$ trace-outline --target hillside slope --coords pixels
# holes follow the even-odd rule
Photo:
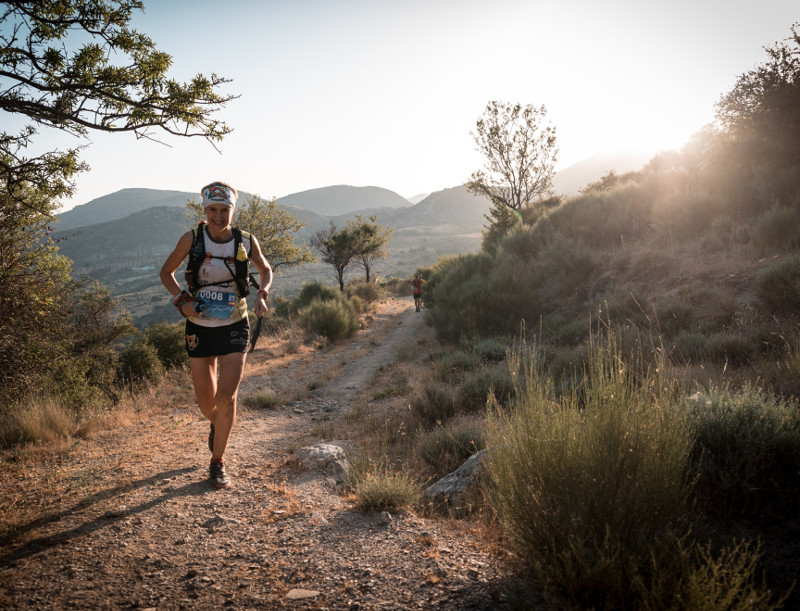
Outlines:
[[[409,201],[392,191],[380,187],[370,186],[359,187],[346,185],[335,185],[303,191],[278,198],[278,204],[289,204],[327,216],[336,216],[366,210],[402,208],[413,205]]]
[[[197,198],[196,194],[188,192],[140,188],[126,188],[95,199],[85,204],[77,206],[58,215],[59,221],[57,229],[62,231],[123,218],[133,213],[142,211],[154,207],[184,207],[188,199]]]
[[[581,190],[589,184],[596,181],[611,171],[620,174],[641,169],[653,156],[650,152],[642,151],[622,151],[618,152],[604,153],[589,157],[556,173],[553,179],[554,190],[558,193],[569,196],[577,195]]]

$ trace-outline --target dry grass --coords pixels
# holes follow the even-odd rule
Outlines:
[[[34,396],[17,406],[13,406],[5,412],[0,423],[0,443],[7,447],[30,443],[47,443],[71,436],[79,427],[79,422],[75,414],[58,402],[48,397],[38,397]]]
[[[145,385],[133,396],[123,396],[117,405],[79,420],[68,417],[53,404],[43,401],[31,405],[27,418],[29,430],[34,431],[37,437],[6,452],[0,460],[0,476],[8,482],[0,499],[0,536],[7,536],[32,523],[46,510],[70,505],[103,504],[103,489],[109,485],[106,476],[110,473],[123,474],[129,465],[142,461],[144,465],[152,459],[153,452],[169,452],[170,442],[158,437],[159,426],[178,426],[182,417],[173,415],[174,407],[194,406],[194,396],[189,372],[183,369],[170,370],[164,380],[157,385]],[[115,439],[128,436],[133,427],[156,439],[151,443],[143,443],[138,453],[121,455],[108,449],[116,445]],[[55,428],[49,425],[56,419],[63,420],[65,428]],[[77,451],[81,453],[82,461],[71,460]],[[95,464],[91,469],[84,464]]]
[[[277,483],[268,483],[267,488],[271,494],[270,498],[264,503],[264,509],[261,515],[261,520],[265,523],[272,523],[295,516],[301,516],[307,514],[307,509],[299,498],[292,489],[288,486],[286,481],[284,480]]]

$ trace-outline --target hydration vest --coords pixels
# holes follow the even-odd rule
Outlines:
[[[200,221],[196,227],[192,229],[193,239],[184,276],[189,292],[196,296],[198,290],[206,286],[226,284],[229,280],[205,284],[199,283],[198,274],[201,265],[208,258],[214,258],[221,259],[230,272],[240,298],[249,296],[248,271],[248,259],[241,260],[236,256],[243,247],[242,242],[243,237],[250,238],[250,234],[241,230],[237,227],[232,227],[234,243],[233,247],[234,257],[218,257],[206,252],[205,245],[205,221]]]

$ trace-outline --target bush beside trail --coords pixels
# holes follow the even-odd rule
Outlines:
[[[651,369],[642,357],[625,358],[616,335],[603,333],[591,346],[586,376],[568,392],[558,392],[534,353],[521,347],[513,354],[511,369],[522,373],[515,378],[515,394],[507,408],[498,403],[489,418],[486,497],[534,573],[555,600],[566,600],[583,608],[685,608],[689,609],[778,608],[782,596],[773,594],[760,582],[757,570],[760,552],[758,544],[724,541],[717,532],[712,540],[703,540],[710,519],[722,509],[726,516],[772,513],[791,516],[797,512],[800,430],[797,406],[784,406],[757,392],[729,393],[712,389],[687,401],[663,376],[663,360]],[[768,488],[786,493],[765,497],[751,492]],[[788,505],[776,503],[778,497],[795,499]],[[717,592],[725,592],[727,603],[718,599]]]

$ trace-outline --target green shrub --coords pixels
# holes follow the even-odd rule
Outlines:
[[[650,559],[669,555],[670,533],[679,527],[688,510],[688,489],[684,484],[691,437],[661,380],[642,368],[641,361],[624,360],[612,336],[592,344],[587,377],[583,387],[557,399],[551,380],[541,375],[541,364],[517,350],[511,367],[524,373],[517,382],[510,412],[493,413],[489,421],[487,445],[490,449],[486,466],[486,495],[500,520],[539,579],[580,606],[602,608],[634,607],[632,585]]]
[[[588,350],[586,346],[581,346],[571,347],[554,350],[552,357],[548,364],[548,370],[556,384],[556,394],[559,395],[563,394],[562,390],[569,392],[574,381],[583,378],[583,373],[588,365]],[[544,362],[542,358],[540,362]]]
[[[332,341],[340,340],[351,336],[359,327],[356,311],[351,303],[343,299],[323,301],[316,300],[299,312],[298,319],[299,325],[305,330],[327,338]]]
[[[695,322],[695,308],[688,300],[686,295],[677,295],[660,300],[654,306],[655,313],[657,317],[659,331],[667,337],[674,337],[679,333],[691,329]]]
[[[166,369],[189,365],[189,359],[185,345],[185,323],[181,322],[170,323],[163,321],[148,324],[144,332],[144,337],[155,349],[161,362]]]
[[[269,409],[277,407],[280,403],[278,397],[273,393],[269,391],[256,391],[245,396],[242,400],[243,405],[248,408],[255,409]]]
[[[478,338],[468,343],[468,350],[477,356],[481,361],[489,363],[497,363],[505,360],[508,349],[510,343],[507,339],[495,337],[488,337],[484,338]]]
[[[800,307],[800,257],[795,255],[784,259],[763,270],[757,277],[757,288],[759,296],[772,313],[796,312]]]
[[[599,252],[588,246],[570,242],[566,239],[560,237],[546,246],[536,267],[539,271],[537,282],[546,302],[550,304],[558,304],[556,308],[551,307],[547,309],[558,311],[568,304],[578,305],[588,300],[593,294],[594,279],[600,275],[599,266],[602,259],[607,253],[600,256]],[[519,268],[514,271],[519,275]],[[558,273],[551,273],[556,269]]]
[[[406,279],[396,278],[392,277],[386,285],[387,290],[395,292],[398,297],[411,297],[411,291],[410,282]]]
[[[146,382],[156,383],[164,377],[165,369],[159,358],[156,348],[144,339],[137,339],[120,353],[117,370],[118,378],[126,384]]]
[[[737,311],[736,297],[729,289],[722,287],[703,286],[694,288],[689,292],[688,297],[695,311],[696,329],[709,333],[726,329],[733,323]]]
[[[529,226],[517,225],[509,230],[505,235],[501,237],[496,248],[497,254],[506,259],[513,259],[518,261],[527,262],[535,260],[540,254],[544,244],[538,237],[534,228]]]
[[[572,321],[553,321],[548,325],[549,329],[548,337],[550,337],[553,344],[559,346],[577,346],[588,337],[589,327],[587,323],[577,320]]]
[[[750,238],[753,244],[764,252],[785,251],[800,246],[800,212],[795,208],[781,206],[776,204],[759,216],[750,232]]]
[[[508,262],[497,263],[490,255],[483,253],[476,255],[463,255],[452,259],[429,278],[425,294],[425,303],[428,310],[428,317],[439,339],[455,343],[463,337],[487,337],[517,334],[522,320],[537,321],[543,310],[541,292],[537,290],[542,278],[540,271],[530,266],[518,266]]]
[[[715,611],[750,610],[756,609],[765,611],[780,608],[785,596],[774,600],[768,588],[759,585],[756,578],[759,556],[759,547],[740,542],[731,548],[724,548],[715,555],[710,544],[703,545],[685,539],[676,541],[674,553],[659,559],[651,558],[651,565],[638,575],[633,586],[636,608],[653,610],[660,609],[673,609]]]
[[[356,314],[360,314],[364,312],[364,303],[362,299],[357,295],[353,295],[348,298],[349,302]]]
[[[440,477],[453,471],[475,452],[485,447],[485,434],[473,424],[467,423],[459,426],[449,427],[438,426],[433,430],[420,435],[417,446],[419,455],[425,462],[434,468],[436,473]]]
[[[674,341],[674,357],[680,364],[695,363],[699,363],[704,359],[706,352],[706,345],[708,340],[708,336],[698,331],[680,331]]]
[[[450,386],[440,382],[432,381],[424,384],[420,395],[411,404],[412,413],[426,425],[446,422],[456,414],[456,399],[455,390]]]
[[[419,482],[409,472],[395,472],[383,467],[373,467],[368,471],[355,477],[353,488],[356,496],[358,506],[364,509],[372,509],[380,511],[388,510],[390,511],[412,506],[420,499],[422,490]]]
[[[481,362],[476,355],[458,350],[454,350],[445,353],[434,359],[433,368],[433,379],[447,383],[457,383],[469,373],[477,369],[481,366]]]
[[[270,295],[269,306],[272,317],[285,320],[289,318],[297,313],[294,300],[287,298],[282,295]]]
[[[635,243],[637,237],[645,234],[650,222],[649,202],[653,199],[652,195],[644,191],[638,183],[630,182],[606,193],[586,194],[572,199],[550,214],[547,224],[543,224],[542,229],[551,235],[560,234],[573,244],[578,243],[591,247],[607,249],[619,248]]]
[[[789,338],[773,333],[764,335],[767,330],[763,329],[758,343],[763,346],[766,344],[766,357],[756,360],[753,365],[755,372],[766,388],[770,389],[778,395],[784,397],[800,397],[800,339],[796,336]]]
[[[328,285],[324,285],[318,282],[314,282],[304,284],[299,294],[288,304],[287,311],[287,315],[292,316],[296,315],[301,311],[316,301],[326,302],[331,301],[339,301],[342,297],[341,291],[336,287]]]
[[[104,375],[97,376],[93,370],[93,362],[84,356],[79,356],[48,370],[41,382],[41,386],[48,395],[63,408],[69,409],[76,413],[83,413],[90,412],[103,404],[105,397],[115,398],[110,387],[113,382],[114,370],[111,369],[109,379]],[[100,369],[113,368],[116,362],[113,355],[109,355],[109,362],[100,364]]]
[[[484,411],[490,395],[500,404],[504,404],[513,393],[513,383],[508,367],[504,362],[484,367],[474,372],[458,385],[456,393],[457,413],[472,413]]]
[[[654,226],[658,232],[670,234],[679,238],[696,238],[711,226],[715,218],[723,213],[724,202],[718,194],[703,190],[675,189],[654,201],[652,217]]]
[[[746,337],[730,332],[716,333],[708,337],[705,349],[706,356],[712,361],[718,363],[728,363],[735,366],[741,366],[749,363],[752,359],[755,353],[757,346],[751,338]]]
[[[386,290],[378,284],[373,282],[359,281],[350,281],[346,287],[346,294],[351,297],[357,296],[365,303],[369,304],[381,301],[386,298]]]
[[[649,303],[647,299],[644,295],[634,292],[627,292],[620,294],[615,294],[605,303],[605,307],[601,309],[600,318],[614,324],[623,325],[633,325],[638,328],[642,328],[650,323],[648,308]]]
[[[736,392],[729,389],[711,386],[697,392],[684,402],[685,412],[696,439],[692,455],[692,466],[698,476],[697,489],[699,497],[708,511],[729,515],[766,516],[773,507],[797,504],[800,487],[797,475],[800,470],[800,414],[797,404],[784,402],[759,389],[748,386]]]

